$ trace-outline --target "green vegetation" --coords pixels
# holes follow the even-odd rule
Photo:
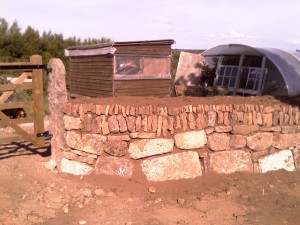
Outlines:
[[[21,29],[16,21],[10,25],[8,23],[4,18],[0,18],[0,62],[6,62],[29,61],[29,56],[36,54],[41,55],[43,59],[43,64],[47,64],[51,58],[60,58],[65,65],[67,72],[67,88],[68,86],[68,80],[69,75],[68,71],[69,65],[68,59],[64,55],[64,49],[71,46],[85,45],[105,43],[111,41],[111,39],[103,37],[99,39],[90,38],[82,40],[76,37],[70,37],[65,39],[62,34],[57,34],[50,31],[47,32],[45,31],[41,34],[31,26],[27,27],[24,32],[21,32]],[[18,100],[25,100],[29,98],[31,92],[24,92],[15,94],[15,98]],[[45,107],[47,113],[47,77],[45,71],[44,76],[44,85]],[[8,73],[2,71],[0,75]],[[12,75],[19,75],[19,73],[15,73]]]

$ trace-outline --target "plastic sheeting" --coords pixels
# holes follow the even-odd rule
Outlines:
[[[202,55],[207,56],[216,56],[237,55],[260,56],[264,56],[274,64],[280,73],[284,81],[289,95],[295,95],[300,94],[300,61],[296,54],[291,54],[287,52],[278,49],[270,48],[254,48],[249,46],[237,44],[230,44],[228,45],[220,45],[209,49],[202,53]],[[272,76],[272,74],[268,74],[267,76]]]

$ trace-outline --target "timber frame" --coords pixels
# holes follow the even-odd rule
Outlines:
[[[0,97],[0,125],[4,125],[10,127],[14,129],[16,134],[2,137],[1,134],[0,140],[0,144],[19,141],[24,140],[28,141],[34,144],[35,146],[40,147],[44,145],[44,139],[43,135],[44,131],[44,120],[43,85],[43,72],[42,70],[46,68],[42,63],[42,57],[38,55],[32,55],[30,58],[30,62],[18,62],[0,63],[0,71],[22,71],[21,75],[12,83],[8,84],[0,84],[0,91],[3,93]],[[20,118],[12,119],[2,112],[2,110],[9,109],[20,108],[24,107],[31,107],[33,112],[32,116],[24,118]],[[17,90],[32,90],[32,101],[16,102],[7,102],[8,98]],[[33,122],[34,126],[33,133],[28,132],[19,125],[19,124]],[[24,80],[30,77],[32,78],[32,82],[24,83]]]

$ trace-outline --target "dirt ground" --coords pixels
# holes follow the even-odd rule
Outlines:
[[[100,175],[79,176],[59,173],[56,169],[50,170],[43,165],[51,159],[49,144],[44,148],[38,149],[28,143],[24,142],[0,146],[0,225],[23,224],[44,224],[48,225],[71,224],[148,225],[188,224],[192,225],[203,224],[207,225],[252,224],[274,225],[281,224],[298,225],[300,220],[300,172],[279,171],[262,174],[238,173],[229,175],[210,174],[194,179],[153,183],[147,181],[137,173],[129,180],[117,177]],[[154,193],[149,192],[150,187],[154,188]]]
[[[78,176],[59,173],[56,169],[50,170],[45,167],[45,163],[51,159],[51,152],[48,139],[46,146],[42,148],[36,148],[27,142],[13,143],[5,145],[0,145],[0,225],[20,225],[34,224],[57,225],[73,224],[110,225],[170,225],[174,224],[185,225],[222,225],[241,224],[252,225],[256,224],[269,225],[300,225],[300,172],[275,171],[264,174],[238,173],[228,175],[210,174],[194,179],[163,182],[148,182],[144,176],[136,172],[131,179],[100,175]],[[262,104],[275,104],[281,100],[271,97],[257,99],[251,98],[246,102],[258,101]],[[183,97],[176,101],[177,105],[195,101],[189,97]],[[237,99],[233,102],[230,97],[223,97],[221,103],[239,103]],[[133,101],[137,104],[151,103],[153,98],[144,98],[143,101]],[[295,99],[284,99],[285,103],[292,100],[294,105],[299,105],[299,97]],[[205,101],[198,98],[199,104],[210,103],[212,99],[206,97]],[[125,104],[133,100],[118,98],[119,103]],[[176,104],[162,98],[159,104]],[[241,98],[240,102],[245,103],[245,99]],[[154,190],[149,193],[149,188]]]

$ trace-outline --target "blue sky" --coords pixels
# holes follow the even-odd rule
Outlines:
[[[154,40],[159,39],[173,39],[177,42],[172,48],[199,49],[207,49],[220,44],[236,43],[245,44],[255,47],[272,47],[290,51],[300,48],[300,39],[299,16],[300,0],[179,0],[58,0],[0,0],[0,17],[4,18],[11,24],[16,20],[23,31],[29,25],[41,32],[50,30],[57,33],[62,33],[65,38],[72,36],[83,38],[95,38],[108,37],[116,41]]]

